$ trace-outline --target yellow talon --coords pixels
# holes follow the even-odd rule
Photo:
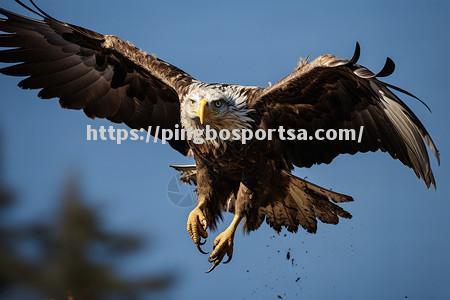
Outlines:
[[[208,237],[207,228],[207,221],[202,210],[198,206],[191,211],[188,217],[187,224],[187,231],[190,237],[197,247],[197,248],[201,253],[206,254],[208,253],[201,249],[201,245],[204,245],[206,241],[201,242],[201,238],[205,239]]]

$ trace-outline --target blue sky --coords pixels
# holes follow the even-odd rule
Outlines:
[[[130,260],[122,268],[130,274],[166,266],[180,272],[182,282],[172,294],[174,299],[275,299],[279,295],[286,299],[302,298],[307,299],[405,299],[446,299],[450,293],[450,234],[449,165],[447,155],[450,151],[448,112],[450,108],[449,45],[450,1],[226,1],[219,3],[208,1],[132,1],[127,4],[118,0],[80,1],[40,1],[40,6],[57,18],[101,32],[115,34],[187,71],[201,80],[265,86],[289,73],[301,57],[332,53],[345,58],[352,55],[355,41],[360,41],[362,48],[360,63],[376,71],[381,68],[387,55],[394,59],[398,68],[388,81],[411,91],[426,101],[433,110],[432,114],[412,99],[404,98],[430,131],[441,152],[442,165],[433,164],[438,190],[427,190],[411,171],[382,153],[341,156],[330,165],[317,166],[310,169],[297,169],[295,173],[316,183],[353,196],[357,200],[344,206],[355,218],[343,221],[338,226],[320,225],[316,236],[302,232],[272,237],[274,233],[266,226],[249,235],[237,234],[233,262],[209,275],[203,273],[208,268],[207,259],[195,250],[185,231],[185,223],[190,207],[178,207],[167,198],[168,183],[177,174],[167,166],[173,163],[185,163],[190,161],[163,145],[132,143],[117,145],[110,142],[85,142],[86,125],[110,125],[106,120],[90,120],[80,112],[60,110],[58,102],[37,100],[36,92],[18,90],[16,78],[0,77],[0,128],[5,140],[7,180],[19,190],[23,208],[19,217],[39,216],[50,220],[68,171],[73,170],[79,173],[88,198],[101,209],[111,229],[135,231],[155,240],[155,248]],[[289,247],[298,266],[292,266],[285,257]],[[20,10],[12,1],[0,1],[2,7]]]

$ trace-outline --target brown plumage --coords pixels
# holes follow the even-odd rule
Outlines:
[[[37,12],[44,20],[34,20],[0,8],[0,13],[8,19],[0,20],[0,30],[7,33],[0,36],[0,46],[11,48],[0,52],[0,61],[7,63],[20,63],[15,65],[1,69],[1,73],[13,76],[28,76],[19,83],[19,87],[26,89],[40,89],[39,97],[43,99],[58,98],[62,107],[72,109],[82,109],[88,117],[106,118],[117,123],[124,123],[133,128],[147,128],[152,125],[158,125],[164,128],[173,129],[175,124],[180,124],[179,98],[174,79],[189,82],[190,78],[187,74],[161,60],[147,54],[128,43],[111,36],[107,36],[45,16]],[[184,154],[188,149],[186,143],[173,141],[172,146]]]
[[[273,121],[271,127],[282,125],[286,128],[303,128],[311,131],[322,128],[358,128],[363,125],[366,133],[361,142],[309,141],[292,142],[285,146],[287,159],[297,167],[310,167],[314,164],[329,163],[339,154],[383,150],[413,169],[418,177],[423,179],[428,187],[436,183],[430,167],[425,142],[430,147],[434,155],[439,159],[438,151],[427,131],[415,115],[388,87],[399,88],[382,82],[377,78],[389,75],[394,71],[394,63],[388,58],[385,68],[376,75],[356,63],[359,56],[359,45],[357,45],[354,57],[346,62],[329,55],[321,56],[309,64],[302,64],[290,75],[275,85],[265,90],[255,105],[265,106],[264,117]]]
[[[180,122],[185,129],[203,129],[205,124],[217,129],[268,129],[282,126],[286,129],[307,129],[309,133],[319,129],[356,129],[363,125],[365,129],[361,143],[350,141],[284,140],[277,136],[272,140],[253,140],[244,145],[239,141],[217,141],[198,145],[190,141],[170,141],[171,146],[183,154],[192,154],[197,164],[192,166],[174,166],[181,174],[181,181],[197,185],[198,204],[188,217],[187,230],[200,251],[201,239],[208,237],[207,228],[214,229],[223,211],[234,212],[234,219],[226,230],[217,236],[209,260],[213,270],[227,254],[230,260],[233,253],[233,236],[241,220],[245,219],[244,230],[254,231],[265,221],[278,232],[283,228],[295,232],[299,226],[312,233],[317,231],[317,220],[336,225],[340,218],[351,218],[350,214],[336,204],[352,201],[351,197],[328,190],[290,174],[294,167],[310,167],[315,164],[330,163],[337,155],[382,150],[412,169],[428,186],[435,185],[426,144],[439,161],[438,150],[424,127],[416,116],[390,89],[396,90],[413,97],[410,93],[379,80],[393,73],[395,65],[389,58],[381,71],[376,74],[357,64],[360,51],[358,43],[351,60],[342,60],[330,55],[324,55],[311,62],[302,61],[292,73],[274,85],[264,88],[224,84],[209,84],[200,82],[181,70],[136,48],[130,43],[110,35],[104,35],[54,19],[39,8],[30,0],[31,6],[15,1],[42,20],[38,20],[19,15],[1,8],[0,31],[0,47],[9,48],[0,52],[0,62],[14,64],[0,70],[2,74],[27,77],[18,84],[23,89],[40,89],[39,98],[59,98],[62,108],[81,109],[91,118],[103,118],[138,129],[159,126],[165,129],[174,129]]]

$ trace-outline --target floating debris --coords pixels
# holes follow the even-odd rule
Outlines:
[[[302,278],[298,277],[297,277],[295,281],[296,282],[297,282]]]

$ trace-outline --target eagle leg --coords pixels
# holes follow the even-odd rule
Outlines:
[[[199,201],[198,205],[191,211],[188,217],[187,224],[187,232],[199,251],[203,254],[208,254],[208,252],[203,251],[201,247],[203,245],[206,243],[206,240],[202,242],[201,239],[202,238],[206,239],[208,237],[207,228],[207,221],[205,215],[203,211],[204,201]]]
[[[230,225],[221,233],[215,238],[214,243],[213,249],[208,260],[212,265],[207,272],[208,274],[215,269],[220,263],[226,255],[228,256],[227,260],[222,263],[228,263],[232,260],[233,252],[234,236],[237,228],[239,224],[242,219],[242,215],[240,213],[236,213]]]

